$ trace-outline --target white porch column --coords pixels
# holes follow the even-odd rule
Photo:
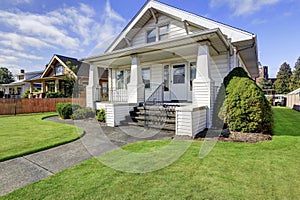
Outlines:
[[[59,79],[56,79],[55,82],[55,92],[59,92]]]
[[[89,74],[89,83],[86,88],[86,106],[94,109],[95,107],[95,102],[101,100],[100,97],[100,90],[98,72],[98,67],[93,66],[95,65],[90,65]]]
[[[144,95],[145,87],[142,78],[142,72],[140,64],[140,60],[137,55],[133,55],[135,56],[132,56],[131,70],[130,79],[130,83],[127,85],[128,89],[128,103],[136,103],[143,102],[144,100]]]
[[[34,87],[34,83],[32,82],[30,82],[30,93],[33,93]],[[22,91],[22,95],[24,92],[26,91]]]
[[[197,70],[196,79],[194,79],[193,84],[193,104],[199,107],[202,106],[206,106],[208,107],[207,112],[207,127],[210,128],[212,124],[212,113],[213,109],[214,93],[214,82],[211,78],[210,73],[210,62],[209,43],[204,43],[206,44],[200,44],[198,48],[197,63]]]

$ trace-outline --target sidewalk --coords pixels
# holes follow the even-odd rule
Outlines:
[[[24,186],[38,181],[54,174],[67,168],[75,165],[95,156],[98,156],[106,152],[126,144],[144,140],[161,140],[170,139],[174,136],[174,132],[171,132],[152,130],[143,131],[143,128],[135,127],[117,127],[113,128],[109,127],[100,127],[98,123],[92,120],[87,121],[81,120],[77,120],[75,126],[85,129],[85,135],[81,138],[73,142],[43,151],[9,160],[0,163],[0,196],[2,196]],[[75,124],[72,120],[63,121],[55,117],[46,119],[48,120],[62,123]],[[154,135],[150,137],[146,137],[146,133]]]

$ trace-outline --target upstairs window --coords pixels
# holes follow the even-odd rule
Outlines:
[[[169,35],[169,25],[165,25],[163,26],[159,26],[152,29],[148,31],[147,32],[147,43],[150,43],[163,40],[168,39]]]
[[[159,40],[163,40],[168,39],[169,27],[170,26],[167,25],[159,27]]]
[[[55,68],[55,72],[56,76],[61,75],[65,74],[64,73],[63,68],[63,66],[59,65],[61,66],[56,66]]]
[[[147,32],[147,43],[151,43],[156,41],[156,28],[153,29]]]
[[[19,75],[18,78],[18,80],[24,80],[25,78],[25,76],[23,75]]]

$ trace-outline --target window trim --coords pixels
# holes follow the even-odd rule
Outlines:
[[[59,76],[64,75],[64,66],[62,65],[59,65],[55,66],[54,70],[55,68],[55,76]],[[57,73],[57,71],[60,67],[61,69],[61,73]]]
[[[170,27],[171,23],[169,22],[163,22],[165,23],[157,24],[153,27],[154,26],[146,28],[145,33],[145,43],[147,44],[156,42],[161,41],[163,41],[160,38],[160,34],[159,30],[161,27],[168,26],[168,30],[167,34],[163,34],[166,35],[167,35],[167,39],[169,39],[170,31]],[[154,30],[156,35],[155,36],[155,41],[153,42],[148,42],[148,33],[153,30]],[[164,38],[163,40],[165,40]]]

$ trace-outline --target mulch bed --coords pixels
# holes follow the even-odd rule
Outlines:
[[[198,140],[211,139],[212,141],[229,142],[233,142],[252,143],[256,143],[262,141],[268,141],[272,140],[272,135],[268,134],[256,133],[248,133],[234,132],[230,132],[230,134],[228,130],[225,130],[225,134],[224,135],[224,130],[221,132],[223,133],[222,135],[220,130],[206,130],[196,135],[197,136],[193,139]],[[211,137],[209,136],[210,134],[211,136]]]
[[[245,133],[235,132],[231,132],[228,138],[222,136],[218,138],[218,141],[227,142],[239,142],[252,143],[256,143],[262,141],[267,141],[272,140],[272,136],[268,134],[256,133]]]

